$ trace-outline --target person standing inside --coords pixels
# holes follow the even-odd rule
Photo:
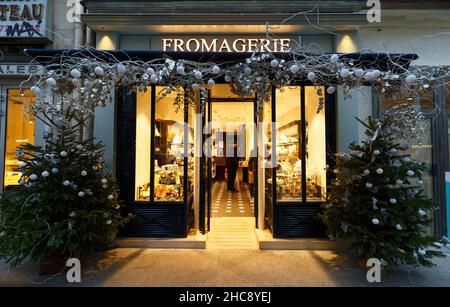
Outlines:
[[[237,156],[236,144],[232,144],[228,149],[227,147],[226,158],[226,166],[228,175],[227,182],[227,190],[231,192],[237,192],[239,191],[235,189],[234,184],[236,177],[237,170],[239,165],[239,160]]]

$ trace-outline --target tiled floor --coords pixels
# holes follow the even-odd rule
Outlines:
[[[218,181],[213,184],[212,190],[212,202],[211,206],[212,214],[211,216],[214,218],[219,217],[254,217],[254,207],[253,200],[250,196],[250,193],[247,184],[240,184],[239,192],[235,193],[227,191],[226,182],[224,181]]]

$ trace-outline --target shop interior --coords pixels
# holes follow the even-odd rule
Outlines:
[[[18,158],[17,147],[28,143],[30,144],[34,144],[35,123],[33,117],[28,115],[24,114],[24,110],[35,102],[35,95],[28,89],[23,89],[23,94],[22,96],[19,88],[11,88],[7,90],[7,104],[6,108],[7,112],[7,117],[5,131],[5,141],[4,174],[3,186],[5,190],[13,186],[17,186],[22,175],[20,171],[20,162]]]
[[[324,101],[323,88],[310,86],[302,87],[296,86],[277,89],[275,94],[276,104],[264,103],[261,121],[265,127],[262,140],[266,155],[253,165],[259,166],[259,177],[249,166],[249,161],[256,144],[254,118],[254,101],[252,97],[238,98],[231,91],[229,85],[217,84],[210,88],[212,127],[211,132],[212,156],[210,181],[211,203],[209,212],[211,217],[254,217],[255,207],[252,186],[258,176],[259,185],[254,189],[254,194],[264,190],[265,211],[271,211],[268,207],[288,203],[300,206],[324,202],[326,190],[326,147],[325,108],[317,112],[319,104]],[[135,201],[145,203],[191,203],[195,193],[200,193],[198,189],[199,177],[197,169],[198,159],[194,157],[194,152],[198,150],[194,139],[197,132],[195,107],[190,103],[184,111],[184,93],[180,91],[166,92],[164,87],[156,86],[156,103],[152,107],[152,91],[137,91],[136,120]],[[227,181],[230,175],[227,159],[227,151],[231,148],[238,157],[235,180],[230,188]],[[277,128],[274,137],[272,133],[272,111],[276,113]],[[276,155],[276,165],[267,166],[272,155]],[[304,90],[304,101],[300,96]],[[275,175],[276,184],[272,181]]]

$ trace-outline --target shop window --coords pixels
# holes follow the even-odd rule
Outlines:
[[[136,187],[135,198],[137,200],[147,201],[150,200],[150,174],[151,142],[151,88],[149,87],[146,92],[142,91],[137,91],[136,110],[136,147],[135,182]]]
[[[7,94],[7,112],[5,152],[5,163],[4,184],[5,188],[11,186],[18,185],[21,175],[19,168],[19,162],[17,154],[17,146],[25,144],[34,144],[34,129],[35,125],[34,118],[25,114],[24,109],[34,104],[35,102],[35,97],[29,89],[23,90],[22,95],[21,94],[20,89],[8,89]]]
[[[316,201],[321,201],[325,200],[326,190],[326,131],[325,108],[324,106],[318,114],[317,111],[320,103],[325,99],[323,95],[324,89],[323,87],[317,87],[307,86],[305,89],[305,102],[306,134],[306,182],[307,201],[311,202]]]
[[[184,117],[183,106],[180,110],[174,103],[180,92],[165,93],[163,96],[164,87],[156,87],[155,121],[154,148],[154,176],[153,180],[154,188],[154,201],[183,201],[184,173]]]
[[[276,154],[277,160],[276,173],[276,200],[282,202],[309,202],[324,201],[326,192],[326,130],[325,107],[317,114],[319,104],[324,102],[323,88],[308,86],[303,89],[298,86],[288,87],[276,90],[276,120],[277,124],[276,137]],[[302,102],[302,90],[304,90],[305,98]],[[304,114],[302,114],[302,103],[304,104]]]
[[[165,87],[148,87],[146,92],[137,90],[136,99],[136,148],[135,171],[135,201],[159,201],[180,202],[184,200],[184,173],[185,149],[188,154],[187,159],[187,184],[188,194],[192,192],[193,186],[194,160],[193,129],[194,113],[193,108],[189,106],[188,126],[185,126],[184,95],[181,90],[167,93]],[[181,103],[180,107],[175,106],[174,101]],[[190,127],[185,138],[185,131]],[[152,132],[154,136],[152,141]]]
[[[276,147],[277,161],[276,176],[277,180],[276,184],[277,196],[277,200],[302,201],[302,159],[301,108],[300,87],[287,87],[285,88],[276,90],[276,116],[277,128]]]

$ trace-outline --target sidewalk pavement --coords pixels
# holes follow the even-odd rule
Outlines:
[[[447,248],[447,258],[436,259],[437,266],[432,268],[418,268],[400,267],[382,275],[382,282],[378,284],[369,284],[366,279],[366,270],[358,265],[356,260],[346,254],[327,251],[271,251],[249,250],[184,250],[119,248],[115,249],[91,259],[87,264],[83,262],[82,283],[77,285],[66,283],[65,273],[43,277],[37,276],[37,264],[26,264],[16,270],[9,270],[5,263],[0,263],[0,286],[192,286],[196,287],[217,286],[240,286],[244,287],[261,286],[415,286],[450,286],[450,253]]]

